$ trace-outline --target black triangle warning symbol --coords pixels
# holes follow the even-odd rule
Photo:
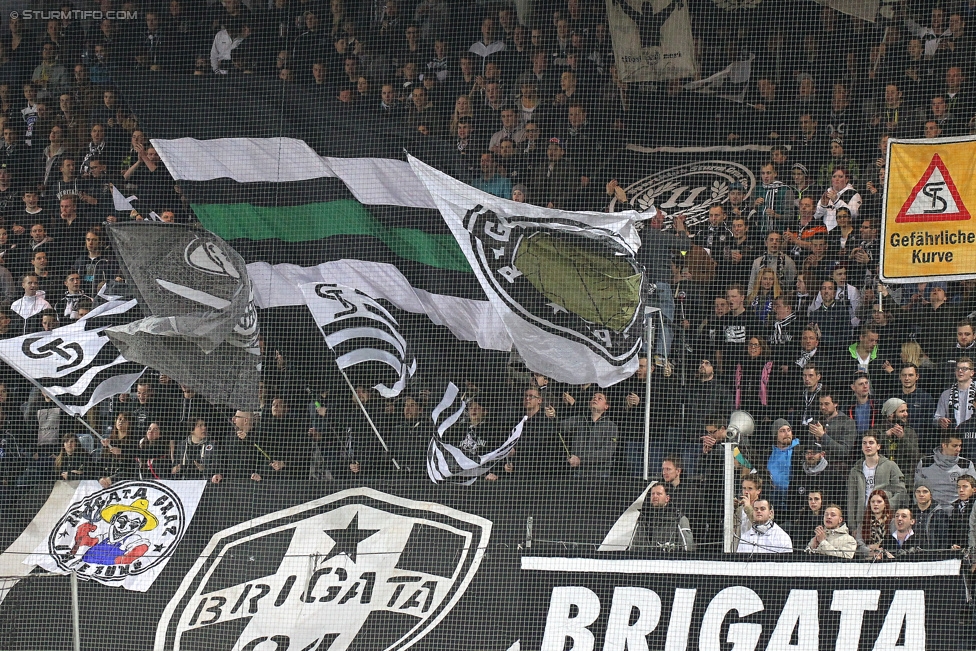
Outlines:
[[[971,215],[963,203],[954,182],[940,156],[935,154],[930,163],[899,212],[895,220],[896,223],[929,222],[958,221],[971,219]]]

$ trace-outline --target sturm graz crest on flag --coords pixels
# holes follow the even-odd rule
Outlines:
[[[501,216],[479,204],[466,213],[464,222],[477,263],[497,294],[511,310],[527,321],[553,334],[584,343],[611,364],[624,364],[636,354],[641,344],[643,312],[640,296],[642,274],[630,251],[608,233],[597,232],[588,224],[563,219],[543,221]]]
[[[144,365],[126,360],[105,334],[107,328],[132,321],[140,316],[136,300],[117,300],[101,305],[81,319],[51,331],[32,334],[0,341],[0,358],[15,370],[43,388],[63,409],[74,414],[84,414],[101,400],[128,390],[146,369]]]
[[[214,234],[174,224],[143,222],[108,224],[107,229],[125,276],[140,300],[148,317],[108,330],[109,337],[128,359],[141,362],[169,376],[211,401],[247,410],[256,406],[260,361],[257,317],[253,299],[253,291],[244,261],[226,242]]]
[[[434,503],[404,499],[367,488],[354,488],[255,519],[215,534],[167,606],[157,628],[155,651],[211,647],[253,649],[268,642],[268,648],[345,650],[350,648],[392,651],[408,648],[430,632],[458,603],[479,568],[491,533],[491,521]]]
[[[374,387],[384,398],[397,397],[417,370],[417,359],[410,354],[406,339],[398,332],[399,324],[395,317],[378,302],[360,290],[332,283],[309,283],[301,286],[308,307],[328,346],[336,354],[336,363],[343,372],[348,371],[353,382]]]
[[[740,163],[722,160],[708,160],[676,166],[655,173],[633,182],[623,190],[629,198],[629,206],[643,212],[655,207],[665,212],[665,228],[670,228],[673,216],[679,214],[684,215],[689,228],[706,222],[710,208],[715,205],[727,205],[730,188],[734,184],[741,184],[747,197],[756,185],[756,179],[748,167]],[[617,199],[613,198],[607,207],[610,212],[617,209]]]

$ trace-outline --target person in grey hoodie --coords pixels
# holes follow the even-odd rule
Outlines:
[[[944,505],[948,504],[957,498],[957,481],[960,476],[965,475],[976,477],[976,469],[972,461],[960,455],[962,443],[959,433],[948,429],[943,435],[939,449],[933,450],[932,454],[924,456],[918,463],[915,473],[915,485],[925,484],[930,490],[935,501]]]
[[[908,496],[903,473],[896,463],[880,454],[880,441],[881,435],[878,430],[869,430],[862,435],[862,447],[863,457],[860,463],[853,463],[848,476],[847,512],[851,514],[849,522],[854,531],[860,530],[871,493],[876,490],[884,490],[888,498],[890,508],[894,510],[908,504]]]

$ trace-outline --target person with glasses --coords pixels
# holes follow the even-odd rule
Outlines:
[[[529,121],[523,126],[524,139],[518,145],[518,151],[523,157],[525,165],[530,168],[538,166],[545,161],[548,143],[541,137],[542,133],[540,124],[535,121]]]
[[[956,360],[955,371],[955,384],[941,394],[933,418],[936,427],[944,431],[954,429],[972,417],[974,413],[974,401],[976,401],[976,384],[973,383],[974,363],[970,357],[961,357]]]

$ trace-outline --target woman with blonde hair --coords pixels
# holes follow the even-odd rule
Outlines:
[[[934,364],[918,343],[914,341],[908,341],[901,344],[900,358],[902,362],[906,364],[910,363],[916,365],[920,370],[934,368]]]
[[[474,121],[475,115],[470,99],[468,95],[459,95],[456,100],[450,123],[450,134],[456,137],[458,134],[458,126],[459,120],[466,117]]]
[[[775,270],[770,267],[763,267],[760,271],[752,291],[748,295],[746,301],[755,316],[760,323],[765,323],[772,311],[772,301],[781,295],[782,291]]]

